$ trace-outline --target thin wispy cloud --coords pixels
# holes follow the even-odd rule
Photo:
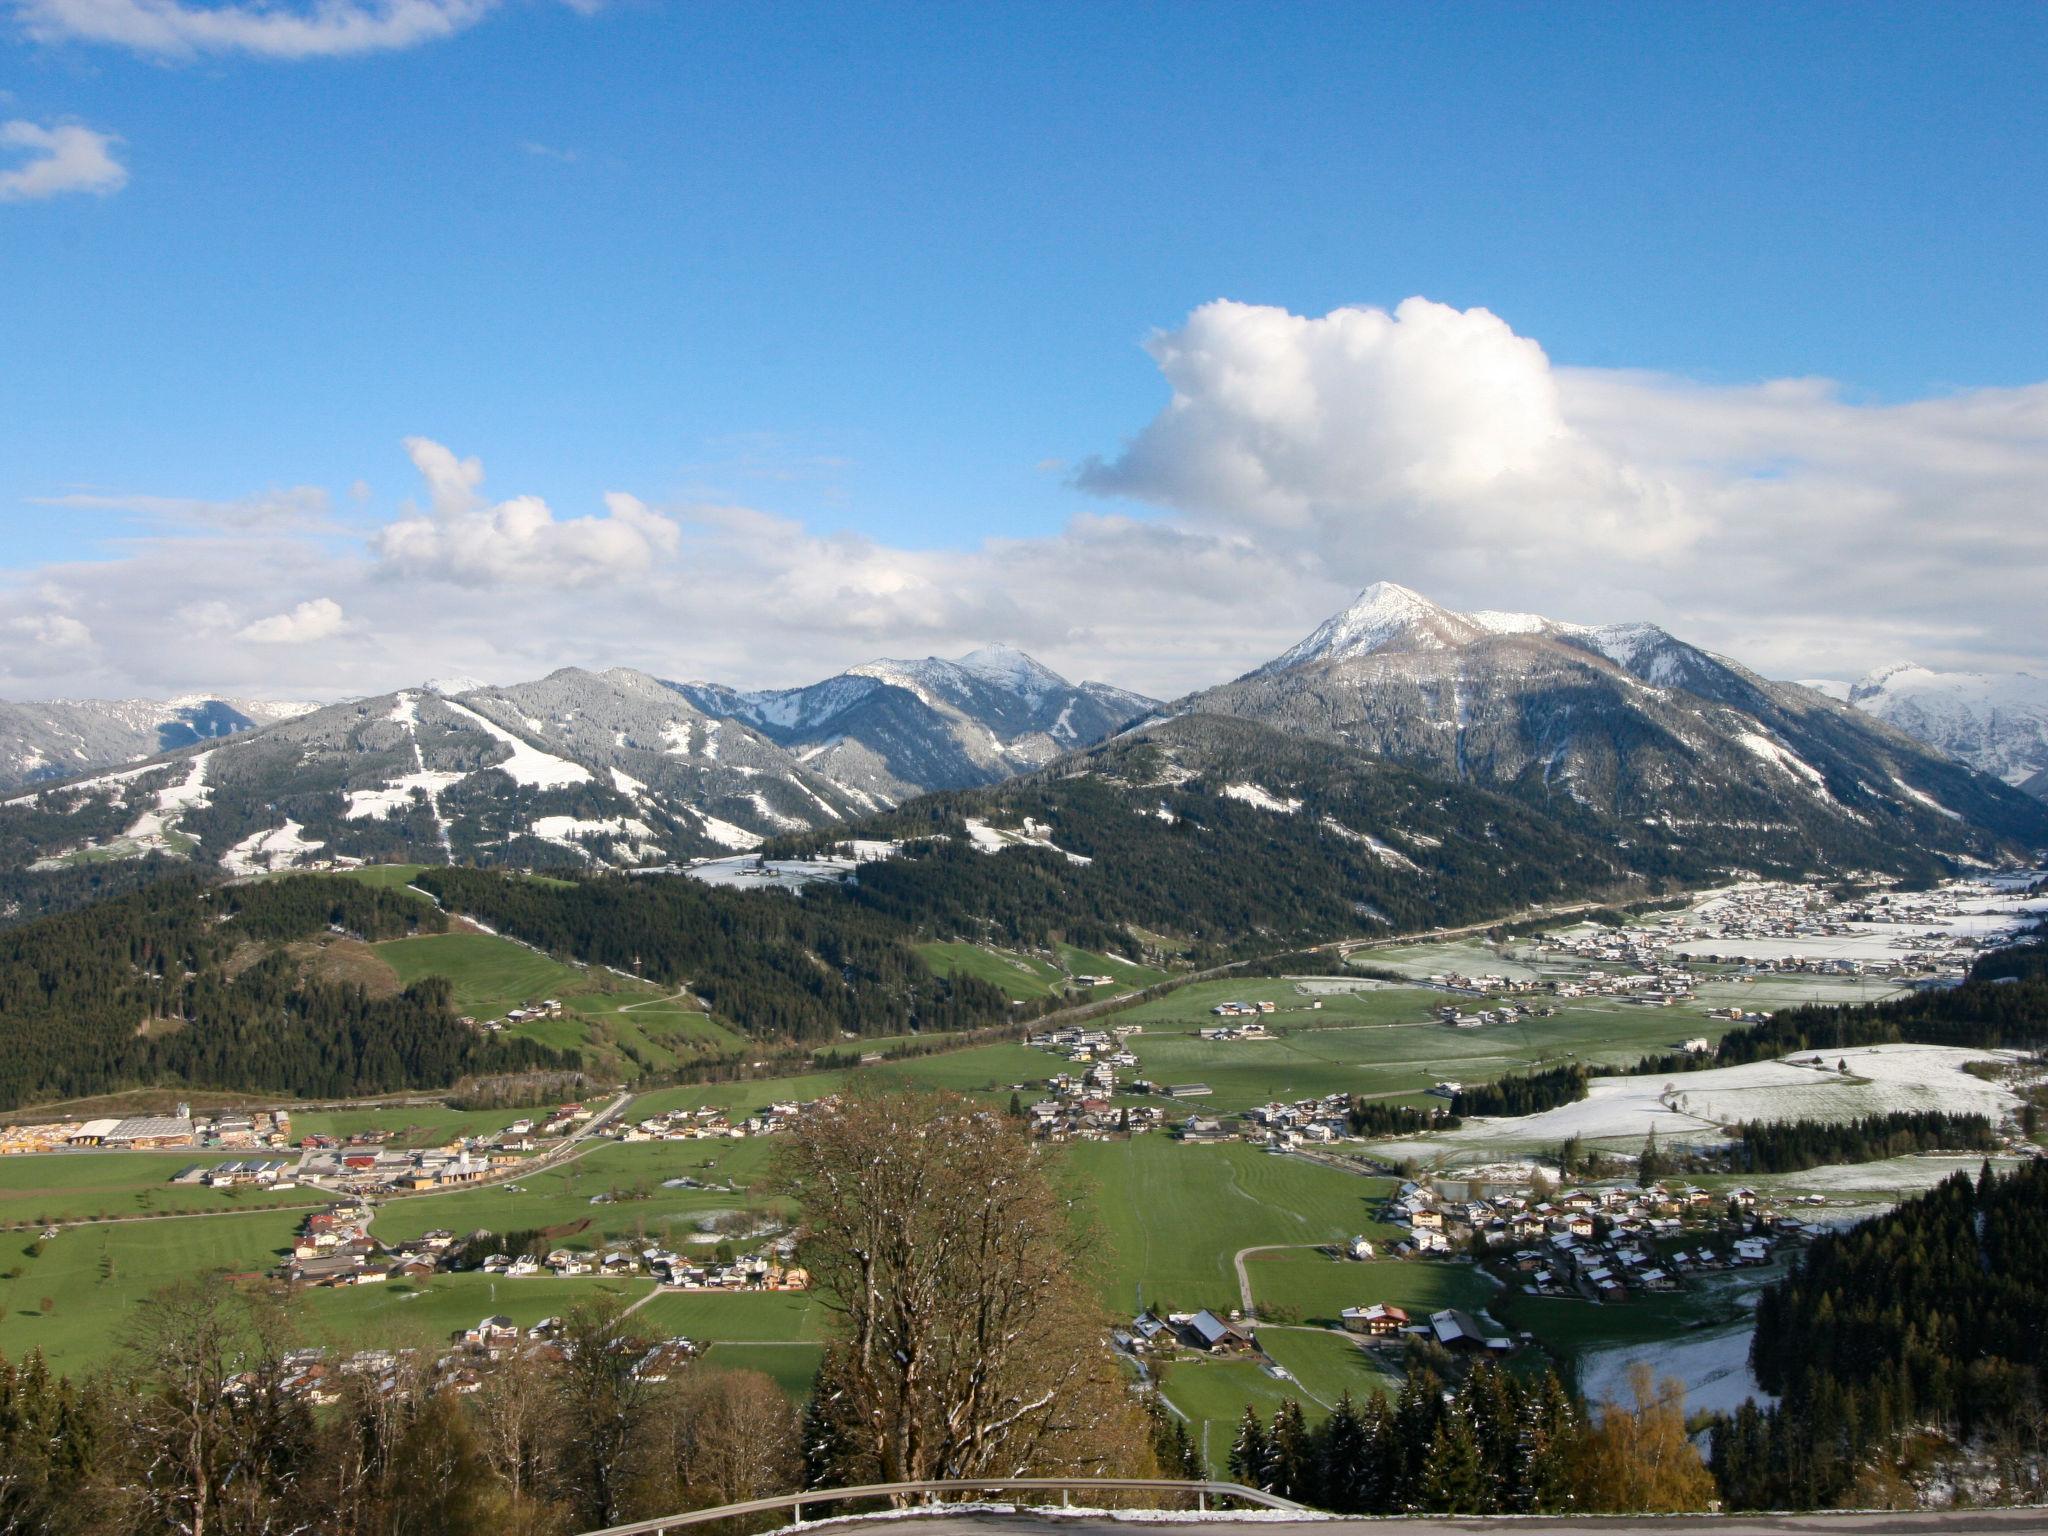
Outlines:
[[[316,4],[198,5],[169,0],[16,0],[14,9],[25,32],[39,43],[95,43],[162,59],[182,60],[201,56],[238,55],[283,60],[349,56],[398,51],[445,39],[472,27],[495,9],[498,0],[326,0]]]
[[[33,202],[70,194],[110,195],[126,185],[129,171],[113,156],[118,137],[75,124],[44,125],[20,119],[0,124],[0,202]]]

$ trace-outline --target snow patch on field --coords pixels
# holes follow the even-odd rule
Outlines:
[[[287,818],[281,827],[256,832],[233,845],[221,856],[220,863],[230,874],[244,876],[296,866],[302,857],[316,852],[325,846],[324,841],[304,839],[302,824]]]
[[[809,824],[799,818],[788,816],[776,810],[761,791],[753,791],[745,797],[763,820],[782,830],[805,830]]]
[[[1748,1363],[1754,1327],[1743,1327],[1736,1330],[1702,1336],[1684,1336],[1590,1352],[1580,1360],[1580,1389],[1591,1404],[1611,1402],[1627,1407],[1634,1402],[1627,1374],[1638,1361],[1650,1365],[1659,1384],[1672,1377],[1684,1384],[1686,1414],[1709,1410],[1731,1414],[1750,1398],[1765,1406],[1777,1401],[1759,1387]]]
[[[647,790],[647,785],[616,767],[612,767],[609,771],[614,788],[619,793],[636,798],[644,796]]]
[[[845,878],[854,868],[854,861],[834,858],[811,860],[778,860],[762,861],[752,857],[697,861],[679,872],[704,883],[728,888],[797,890],[806,885]]]
[[[700,821],[704,835],[714,842],[726,847],[738,849],[747,849],[758,847],[764,840],[761,835],[697,810],[694,814]]]
[[[1790,1058],[1693,1072],[1594,1079],[1586,1099],[1530,1116],[1469,1120],[1451,1139],[1468,1144],[1557,1143],[1569,1138],[1642,1140],[1653,1128],[1661,1140],[1695,1141],[1720,1139],[1726,1127],[1741,1122],[1805,1119],[1840,1121],[1890,1111],[1935,1110],[1956,1114],[1984,1114],[1996,1122],[2017,1108],[2018,1100],[2005,1087],[1976,1078],[1963,1070],[1967,1062],[2016,1059],[2013,1053],[1918,1045],[1884,1045],[1818,1053],[1823,1067],[1798,1065]],[[1801,1053],[1796,1061],[1814,1061],[1815,1053]]]
[[[1282,814],[1292,814],[1299,810],[1302,802],[1298,799],[1278,797],[1255,783],[1229,784],[1221,790],[1222,795],[1251,805],[1262,810]]]
[[[1073,863],[1085,865],[1092,861],[1088,858],[1057,847],[1036,823],[1027,819],[1022,830],[996,828],[976,818],[966,818],[965,826],[974,847],[983,853],[996,854],[1010,847],[1037,847],[1058,853]]]
[[[470,722],[508,748],[511,756],[480,771],[502,771],[519,784],[532,787],[550,788],[591,781],[591,772],[582,766],[538,749],[467,707],[444,698],[441,702],[444,708]]]
[[[378,788],[346,791],[345,819],[367,819],[384,817],[394,810],[409,808],[415,791],[424,794],[438,819],[437,801],[441,792],[468,777],[467,773],[441,770],[421,770],[386,781]]]
[[[605,836],[621,840],[627,856],[637,862],[645,862],[663,857],[663,851],[654,840],[657,834],[649,825],[637,819],[623,816],[601,819],[581,819],[565,815],[536,818],[529,829],[534,836],[589,856],[589,850],[583,846],[582,839]]]

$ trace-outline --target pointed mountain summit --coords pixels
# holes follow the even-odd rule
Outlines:
[[[1258,669],[1252,676],[1281,672],[1312,663],[1350,660],[1384,651],[1456,650],[1487,632],[1472,618],[1451,612],[1401,584],[1383,581],[1370,584],[1350,607],[1328,619],[1288,651]]]
[[[1649,622],[1587,626],[1527,613],[1454,611],[1394,582],[1379,582],[1281,656],[1229,684],[1192,694],[1173,705],[1173,715],[1229,715],[1508,794],[1561,815],[1619,818],[1635,837],[1667,841],[1674,850],[1707,843],[1733,864],[1821,862],[1818,850],[1879,867],[1889,841],[1973,857],[1992,857],[2000,839],[2027,843],[2048,834],[2039,806],[1846,705],[1796,685],[1770,682]]]

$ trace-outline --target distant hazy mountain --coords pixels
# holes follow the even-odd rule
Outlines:
[[[893,804],[925,791],[993,783],[1099,739],[1155,706],[1150,698],[1101,683],[1070,683],[1014,648],[996,644],[955,659],[877,660],[807,687],[747,692],[707,682],[672,685],[704,713],[744,722],[798,755],[804,765],[876,804]]]
[[[1899,664],[1874,671],[1845,690],[1846,699],[1871,715],[1973,767],[2024,788],[2048,770],[2048,680],[2022,673],[1994,674],[1937,671],[1912,664]]]
[[[311,711],[314,704],[189,696],[165,700],[59,700],[0,704],[0,790],[40,781],[57,780],[138,761],[180,747],[245,731]]]
[[[1883,866],[1899,844],[1968,858],[2048,841],[2048,814],[2009,787],[1960,766],[1861,712],[1797,685],[1773,683],[1648,624],[1575,625],[1525,613],[1456,613],[1396,584],[1380,582],[1278,659],[1236,681],[1177,701],[1173,714],[1224,714],[1345,745],[1441,776],[1506,791],[1529,804],[1571,803],[1614,818],[1677,849],[1711,845],[1737,861],[1745,847],[1778,861],[1805,853],[1816,864]]]

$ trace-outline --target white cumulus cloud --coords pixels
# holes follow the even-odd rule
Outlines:
[[[1392,310],[1347,307],[1313,319],[1272,307],[1218,300],[1196,310],[1179,330],[1156,335],[1147,346],[1174,392],[1168,406],[1112,461],[1093,460],[1080,472],[1080,484],[1099,493],[1132,496],[1217,522],[1312,538],[1330,548],[1420,539],[1481,541],[1500,553],[1561,541],[1584,551],[1677,547],[1694,531],[1675,488],[1591,441],[1569,421],[1557,377],[1541,347],[1484,309],[1461,310],[1413,297]]]
[[[180,59],[204,55],[239,54],[287,60],[395,51],[446,38],[472,26],[495,8],[496,0],[319,0],[312,4],[183,4],[176,0],[18,0],[15,8],[29,36],[41,42],[76,41],[115,46],[154,57]]]
[[[523,496],[492,504],[478,495],[484,472],[477,458],[460,459],[443,445],[423,437],[407,438],[405,448],[428,486],[429,507],[381,528],[373,544],[382,565],[393,575],[434,578],[468,586],[543,584],[573,586],[645,573],[677,549],[681,533],[675,522],[627,493],[605,495],[606,515],[558,519],[540,497]]]
[[[0,171],[0,202],[37,201],[69,193],[109,195],[126,184],[129,172],[113,157],[116,136],[74,124],[43,125],[19,119],[0,124],[0,151],[24,155],[19,164]]]
[[[321,597],[300,602],[289,610],[256,620],[239,631],[239,638],[265,645],[300,645],[327,639],[340,631],[344,622],[344,612],[340,604],[330,598]]]

